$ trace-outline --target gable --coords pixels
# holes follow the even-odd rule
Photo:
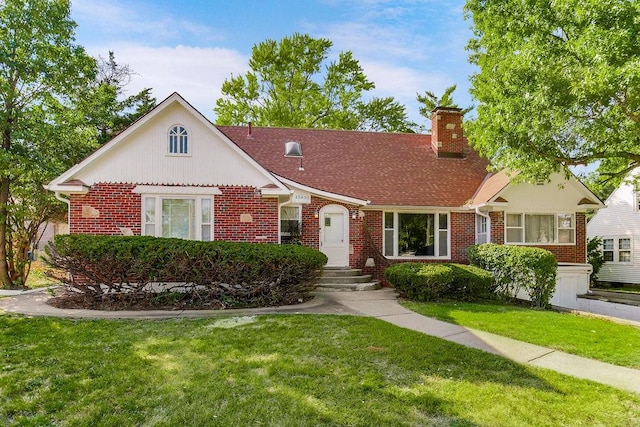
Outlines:
[[[504,210],[523,212],[571,212],[604,207],[598,198],[573,176],[567,180],[562,173],[555,173],[550,176],[550,181],[542,184],[535,184],[523,182],[507,185],[498,195],[508,203]],[[589,201],[593,203],[584,203]]]
[[[137,122],[75,167],[59,177],[50,184],[49,188],[69,182],[78,181],[88,186],[101,182],[106,183],[131,183],[151,185],[229,186],[250,186],[258,188],[273,186],[283,189],[283,185],[231,142],[210,123],[175,93],[160,105],[144,120]],[[169,153],[169,130],[176,125],[184,126],[188,133],[189,155],[173,155]]]
[[[590,236],[617,235],[631,234],[636,235],[640,235],[640,211],[637,210],[638,197],[636,194],[634,182],[629,182],[640,173],[640,167],[630,173],[625,179],[611,194],[606,201],[607,208],[600,211],[589,221],[588,228],[588,233]]]

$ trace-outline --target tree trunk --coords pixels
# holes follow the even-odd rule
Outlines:
[[[8,206],[9,196],[10,178],[5,176],[0,177],[0,282],[3,288],[10,288],[14,285],[9,275],[9,267],[7,255],[7,249],[8,241],[7,237],[8,229]]]

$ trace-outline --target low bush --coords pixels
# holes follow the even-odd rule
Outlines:
[[[64,270],[67,274],[58,278],[66,284],[76,298],[80,297],[93,306],[115,304],[120,301],[122,306],[142,304],[153,309],[153,301],[189,301],[188,305],[198,309],[197,299],[201,301],[204,307],[213,306],[223,308],[229,306],[253,307],[286,304],[307,298],[310,291],[314,289],[319,272],[327,260],[324,254],[310,248],[294,245],[257,244],[216,241],[206,242],[177,239],[135,236],[114,236],[62,235],[57,237],[47,250],[52,265]],[[166,298],[158,295],[157,288],[165,289],[169,294],[179,288],[180,294]]]
[[[418,301],[431,301],[443,298],[454,298],[464,300],[472,300],[489,296],[493,281],[491,273],[476,267],[458,264],[434,264],[407,262],[392,265],[385,270],[385,279],[394,286],[401,296]]]
[[[467,255],[471,264],[492,272],[494,277],[496,293],[501,296],[511,298],[516,297],[520,290],[525,290],[534,306],[540,308],[547,307],[555,289],[557,272],[557,263],[553,254],[545,249],[529,247],[489,244],[476,245],[468,248]]]

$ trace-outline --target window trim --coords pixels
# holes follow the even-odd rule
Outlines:
[[[505,245],[538,246],[576,246],[577,236],[577,220],[575,212],[529,212],[525,211],[509,212],[505,211],[503,215],[504,226],[503,235]],[[556,237],[556,241],[559,238],[559,230],[570,230],[567,228],[559,228],[558,215],[571,215],[573,219],[573,242],[569,243],[562,243],[557,241],[543,243],[541,242],[526,242],[526,215],[554,216],[554,225]],[[522,231],[522,242],[510,242],[507,238],[507,228],[520,228]],[[507,215],[520,215],[522,226],[520,227],[507,227]]]
[[[166,145],[166,155],[172,157],[191,157],[191,146],[192,148],[191,134],[190,130],[185,125],[181,124],[174,124],[169,127],[167,134]],[[171,136],[172,131],[177,128],[181,128],[184,129],[186,139],[186,143],[187,149],[185,153],[175,152],[171,152]],[[179,143],[180,139],[180,135],[178,135],[178,150],[180,147]]]
[[[451,225],[451,212],[445,211],[429,211],[407,210],[399,210],[395,211],[387,210],[382,210],[382,254],[386,259],[395,260],[450,260],[452,251],[451,244],[451,238],[452,234]],[[397,216],[401,214],[431,214],[435,215],[434,220],[434,254],[439,254],[439,232],[444,229],[439,229],[439,215],[446,215],[447,219],[447,253],[444,257],[439,255],[429,256],[424,255],[418,256],[402,256],[398,255],[398,241],[399,233],[398,226],[399,220]],[[393,214],[393,235],[394,243],[393,250],[394,256],[384,255],[386,244],[386,230],[392,230],[385,227],[385,216],[388,212]]]
[[[141,235],[150,235],[146,233],[146,225],[154,225],[154,233],[150,236],[158,237],[162,237],[162,201],[174,199],[189,200],[194,200],[195,232],[194,241],[202,241],[202,227],[207,224],[210,228],[210,241],[215,241],[215,199],[213,194],[204,195],[186,194],[145,193],[141,195]],[[155,218],[153,223],[146,222],[146,203],[148,199],[155,199]],[[211,200],[210,222],[203,223],[202,218],[202,200],[205,199]]]
[[[301,228],[302,226],[302,212],[303,208],[301,204],[286,204],[280,206],[278,210],[278,244],[282,244],[283,231],[282,230],[282,208],[289,207],[293,208],[294,207],[298,208],[298,218],[297,220]]]
[[[475,244],[481,244],[479,236],[483,235],[485,237],[485,241],[481,243],[491,243],[490,222],[490,217],[476,213],[475,218]],[[482,232],[480,231],[481,225],[484,225],[484,231]]]
[[[615,235],[613,236],[610,235],[602,237],[601,253],[604,255],[605,250],[604,243],[605,240],[613,240],[613,248],[605,252],[613,252],[613,261],[605,261],[605,263],[617,264],[624,265],[634,265],[634,249],[633,236],[629,235]],[[629,239],[629,249],[620,249],[620,241],[625,239]],[[620,261],[620,252],[629,252],[629,261]]]

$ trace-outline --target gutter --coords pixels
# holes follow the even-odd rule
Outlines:
[[[58,200],[66,204],[67,206],[67,218],[69,226],[69,231],[70,229],[70,224],[71,220],[70,213],[70,200],[61,196],[59,191],[55,191],[54,193],[54,197]]]

